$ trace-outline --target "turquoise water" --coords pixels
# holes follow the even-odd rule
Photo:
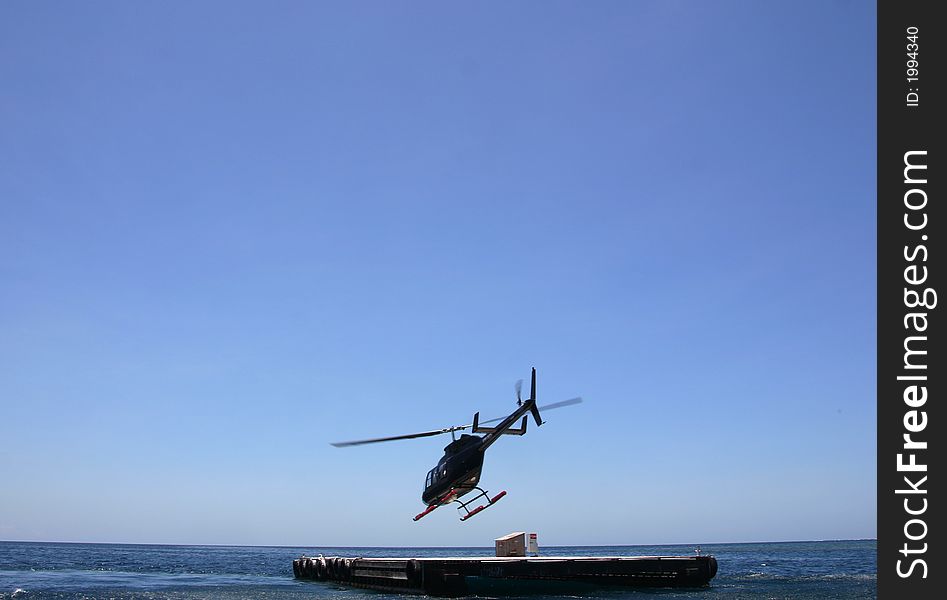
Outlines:
[[[146,599],[194,599],[229,598],[382,600],[407,597],[293,579],[292,559],[301,555],[382,556],[492,556],[493,548],[408,548],[254,547],[126,545],[0,542],[0,599],[88,599],[111,598]],[[876,598],[876,541],[853,541],[726,544],[702,544],[702,553],[716,555],[720,569],[708,587],[695,589],[607,589],[582,597],[612,600],[655,597],[665,600],[684,597],[695,600],[740,599],[810,599]],[[542,555],[689,555],[694,553],[694,546],[584,546],[576,547],[542,547]]]

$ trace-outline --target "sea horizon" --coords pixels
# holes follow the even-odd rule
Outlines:
[[[414,549],[491,548],[491,545],[403,545],[385,545],[371,544],[351,545],[329,544],[251,544],[229,543],[193,543],[159,542],[74,541],[26,540],[0,540],[0,544],[13,543],[94,545],[114,545],[172,547],[178,546],[189,547],[230,548],[234,547],[259,548],[290,548],[313,547],[346,548]],[[651,547],[699,545],[703,546],[722,545],[783,544],[837,542],[877,542],[877,537],[867,537],[863,538],[839,538],[780,540],[762,540],[715,542],[678,542],[656,543],[594,543],[572,544],[541,544],[545,548],[598,547],[629,547],[644,546]]]

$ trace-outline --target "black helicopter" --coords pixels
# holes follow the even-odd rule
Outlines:
[[[533,367],[531,374],[531,397],[524,401],[520,398],[522,381],[518,381],[516,387],[517,409],[507,416],[482,422],[487,423],[499,422],[495,427],[484,427],[479,420],[479,412],[475,413],[472,424],[454,426],[442,429],[404,435],[336,443],[331,444],[337,447],[344,447],[374,443],[432,436],[451,433],[453,441],[444,448],[444,455],[433,469],[428,472],[421,500],[428,506],[425,510],[414,517],[415,522],[440,506],[456,502],[466,513],[459,520],[464,521],[492,505],[507,494],[504,490],[492,497],[478,485],[483,465],[485,451],[503,435],[522,435],[526,434],[528,418],[527,412],[531,413],[538,427],[543,424],[539,411],[553,409],[580,403],[582,399],[578,397],[540,407],[536,406],[536,371]],[[453,432],[468,429],[473,433],[486,434],[482,436],[463,434],[457,439]],[[458,499],[474,490],[480,493],[465,502]],[[468,506],[481,498],[485,498],[487,502],[471,510]],[[519,428],[511,427],[522,417]]]

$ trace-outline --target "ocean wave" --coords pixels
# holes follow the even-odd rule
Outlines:
[[[747,579],[769,579],[774,581],[791,582],[789,581],[804,582],[837,581],[863,581],[865,582],[876,581],[878,575],[871,573],[845,573],[823,574],[783,574],[756,572],[752,572],[744,574],[731,576],[735,580]]]

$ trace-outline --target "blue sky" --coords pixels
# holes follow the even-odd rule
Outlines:
[[[875,6],[858,2],[358,2],[204,2],[172,4],[4,2],[0,10],[0,387],[0,539],[278,545],[485,545],[510,530],[538,531],[543,544],[695,543],[875,537]],[[432,429],[510,411],[515,381],[538,369],[540,404],[582,395],[585,404],[546,414],[548,424],[490,448],[481,484],[508,498],[465,524],[447,507],[414,524],[425,474],[449,438],[335,450],[328,442]]]

